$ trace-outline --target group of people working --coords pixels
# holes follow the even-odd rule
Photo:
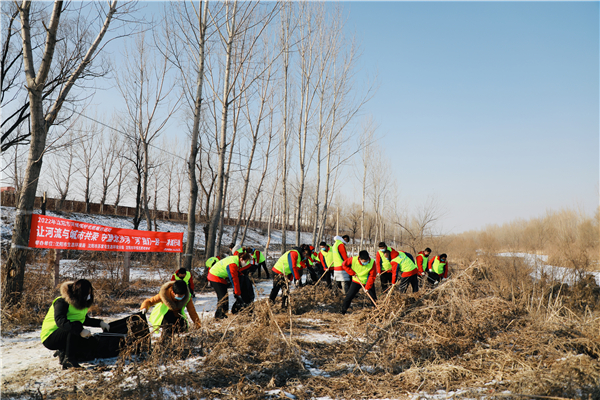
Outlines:
[[[382,294],[399,285],[399,292],[405,292],[410,284],[414,293],[419,290],[419,276],[427,276],[425,282],[434,286],[449,276],[446,253],[431,258],[431,249],[427,248],[419,253],[415,259],[410,253],[396,250],[381,242],[374,260],[365,249],[351,258],[345,250],[350,241],[348,236],[336,236],[332,247],[321,241],[318,252],[310,245],[302,245],[285,252],[272,267],[273,285],[269,298],[272,303],[282,291],[282,306],[287,306],[291,282],[301,287],[303,271],[307,271],[310,278],[306,280],[314,285],[323,280],[328,288],[342,290],[345,294],[341,310],[342,314],[346,313],[352,301],[362,289],[375,305],[377,301],[375,286],[376,276],[380,277]],[[100,327],[107,333],[110,328],[109,324],[99,319],[89,317],[86,313],[94,301],[94,291],[91,283],[84,278],[73,282],[64,282],[60,288],[60,296],[54,300],[42,324],[41,341],[47,349],[56,350],[55,355],[64,369],[80,367],[78,359],[82,353],[91,353],[99,344],[85,326]],[[254,301],[255,297],[250,273],[257,272],[259,276],[262,268],[269,275],[264,254],[256,249],[246,247],[232,250],[232,255],[223,258],[213,257],[206,260],[207,279],[217,295],[216,319],[226,318],[229,310],[228,288],[233,287],[235,302],[230,311],[237,313]],[[158,294],[143,301],[140,308],[143,313],[154,307],[147,320],[155,331],[161,328],[163,337],[187,330],[189,325],[185,309],[197,328],[201,323],[192,300],[195,296],[193,275],[183,267],[173,274],[170,281],[163,284]]]

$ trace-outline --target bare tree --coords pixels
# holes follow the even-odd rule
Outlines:
[[[393,217],[395,224],[399,226],[406,234],[402,242],[407,244],[416,255],[427,239],[430,239],[437,233],[434,231],[435,225],[445,214],[435,197],[429,197],[427,201],[416,209],[412,215],[395,208]]]
[[[127,143],[127,139],[125,139],[125,143],[120,142],[116,149],[116,165],[117,171],[115,175],[115,181],[116,191],[115,195],[114,200],[115,213],[118,213],[118,207],[122,198],[123,192],[123,186],[129,177],[130,171],[128,167],[129,161],[125,155],[126,147],[122,145]]]
[[[77,149],[76,148],[80,140],[75,138],[75,134],[71,131],[66,137],[66,141],[60,148],[60,154],[53,153],[50,158],[49,163],[50,164],[49,173],[50,182],[59,197],[59,202],[57,206],[57,209],[61,210],[69,192],[74,175],[77,171],[77,167],[75,161]]]
[[[190,148],[187,165],[189,188],[187,239],[184,263],[184,268],[191,269],[196,230],[196,206],[198,198],[198,187],[196,173],[196,163],[199,151],[199,138],[202,107],[204,101],[203,92],[205,56],[208,9],[208,1],[201,0],[197,9],[191,2],[190,4],[175,2],[171,4],[170,24],[172,28],[167,31],[167,39],[171,49],[172,59],[182,75],[185,98],[193,114],[193,123],[190,135]],[[190,71],[195,72],[196,81],[186,79]],[[181,51],[178,44],[184,44],[188,51]]]
[[[216,26],[225,54],[225,61],[222,68],[223,76],[223,89],[219,97],[221,108],[218,126],[219,134],[216,139],[218,159],[215,206],[210,218],[208,226],[208,241],[206,245],[206,257],[214,256],[218,250],[217,246],[217,230],[223,216],[222,212],[224,204],[226,177],[225,167],[227,154],[227,146],[231,146],[231,139],[227,136],[229,120],[230,104],[249,87],[250,81],[243,85],[239,85],[238,79],[246,65],[247,60],[253,52],[258,39],[276,13],[274,9],[263,14],[259,13],[259,2],[253,2],[240,4],[236,1],[225,1],[223,15],[224,21],[222,25],[216,23],[215,16],[211,14],[211,18]],[[232,63],[235,58],[237,62],[232,70]],[[211,84],[213,91],[216,85]],[[233,149],[230,148],[230,156]],[[233,95],[234,90],[238,91]]]
[[[80,140],[78,140],[75,153],[79,165],[77,169],[82,176],[83,180],[83,196],[85,204],[85,212],[89,214],[92,191],[92,180],[101,164],[97,159],[100,146],[99,139],[102,131],[98,129],[98,124],[93,121],[81,125],[79,134]]]
[[[104,213],[104,209],[109,191],[113,186],[119,177],[119,170],[114,174],[115,169],[118,169],[118,160],[119,156],[118,147],[119,147],[118,140],[119,139],[116,132],[111,132],[109,135],[103,134],[101,140],[99,147],[99,165],[101,176],[100,213]]]
[[[46,33],[46,43],[40,58],[38,70],[35,72],[34,50],[32,46],[30,18],[31,2],[23,1],[19,7],[23,48],[23,61],[30,106],[31,141],[22,192],[18,202],[9,258],[5,265],[4,287],[2,293],[2,299],[5,306],[17,303],[21,297],[25,272],[26,250],[28,242],[34,201],[42,164],[48,131],[55,122],[63,104],[76,81],[91,64],[114,15],[117,11],[117,2],[113,0],[110,5],[98,34],[88,46],[83,37],[75,38],[82,49],[88,48],[83,59],[70,70],[69,77],[61,88],[55,100],[44,111],[43,94],[52,64],[55,49],[57,42],[57,34],[63,9],[63,3],[59,1],[55,2],[48,21],[45,25]],[[94,25],[87,25],[87,29]]]
[[[161,133],[178,108],[179,97],[172,102],[170,98],[174,87],[170,80],[170,74],[171,64],[166,56],[156,59],[152,50],[151,45],[147,43],[145,31],[137,34],[134,48],[126,50],[126,66],[121,75],[116,76],[117,86],[125,101],[127,115],[136,135],[140,140],[136,147],[140,147],[142,158],[141,190],[142,206],[147,225],[147,231],[152,230],[152,222],[149,210],[148,182],[150,171],[152,167],[149,157],[149,148]]]

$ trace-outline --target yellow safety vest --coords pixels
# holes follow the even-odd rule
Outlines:
[[[358,255],[352,258],[352,262],[351,269],[357,274],[351,278],[353,281],[362,283],[364,285],[367,283],[371,269],[374,267],[374,260],[371,258],[369,263],[366,265],[362,265],[358,259]]]
[[[183,279],[184,282],[189,285],[189,280],[190,282],[191,275],[190,271],[186,271],[186,274],[184,278]],[[175,272],[173,275],[175,278],[175,280],[182,280]]]
[[[401,273],[402,272],[409,272],[417,268],[416,264],[403,252],[400,251],[398,256],[392,260],[392,261],[397,263],[400,268]]]
[[[341,267],[344,261],[342,257],[339,252],[338,248],[343,242],[339,240],[337,240],[329,251],[333,251],[333,266],[336,267]]]
[[[289,255],[292,251],[297,253],[298,255],[296,268],[301,269],[301,256],[297,250],[290,250],[282,255],[275,264],[273,268],[274,269],[286,276],[292,274],[293,274],[293,267],[289,265],[288,258]]]
[[[384,272],[391,271],[392,268],[391,263],[385,256],[383,252],[384,251],[378,250],[379,256],[380,254],[381,264],[381,270],[382,274]],[[387,247],[387,250],[391,252],[393,250],[389,247]]]
[[[445,265],[446,267],[447,262],[442,263],[439,258],[439,257],[436,256],[432,264],[432,269],[436,274],[440,275],[444,274]]]
[[[333,266],[333,252],[331,248],[331,246],[329,250],[329,251],[320,250],[320,252],[323,256],[323,258],[327,265],[325,265],[322,267],[326,269],[328,268],[332,268]]]
[[[40,337],[43,343],[52,333],[58,329],[54,316],[54,304],[58,299],[63,298],[59,296],[53,301],[51,306],[46,315],[43,322]],[[88,308],[85,308],[80,310],[69,304],[67,315],[67,319],[70,321],[77,321],[83,323],[85,320],[87,314]]]

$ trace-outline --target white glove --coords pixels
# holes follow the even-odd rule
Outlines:
[[[148,309],[146,308],[142,308],[141,307],[140,312],[145,315],[147,313]]]
[[[100,325],[103,330],[103,331],[108,332],[109,332],[110,326],[109,324],[104,321],[101,321]]]
[[[88,338],[92,336],[91,332],[87,329],[83,329],[80,334],[82,338]]]

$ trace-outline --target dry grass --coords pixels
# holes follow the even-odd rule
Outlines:
[[[305,287],[293,292],[289,310],[263,300],[257,301],[250,310],[216,323],[212,319],[205,321],[203,328],[155,345],[146,358],[133,360],[124,355],[116,365],[67,374],[64,382],[77,382],[77,389],[60,389],[52,393],[42,393],[42,398],[91,399],[233,398],[240,399],[266,398],[266,390],[280,389],[302,399],[324,396],[335,398],[404,398],[410,392],[467,389],[461,396],[505,398],[504,390],[509,390],[515,398],[518,394],[600,399],[600,288],[590,281],[573,288],[551,282],[533,282],[528,276],[526,267],[514,260],[496,259],[496,263],[483,261],[455,268],[453,278],[433,290],[403,295],[393,292],[388,298],[381,296],[379,309],[368,307],[369,301],[362,295],[353,304],[350,315],[340,316],[339,308],[342,298],[324,287]]]

